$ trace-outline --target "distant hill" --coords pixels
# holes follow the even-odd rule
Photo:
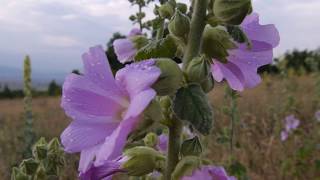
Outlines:
[[[22,69],[12,67],[0,66],[0,88],[2,89],[4,85],[8,85],[11,89],[21,89],[23,86],[23,73]],[[33,69],[32,73],[32,77],[33,87],[39,89],[46,89],[50,81],[55,80],[58,84],[62,84],[64,79],[67,74],[67,73],[47,72],[41,72]]]

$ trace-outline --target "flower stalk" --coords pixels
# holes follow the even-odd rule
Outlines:
[[[206,22],[205,23],[207,4],[207,0],[195,0],[195,4],[190,26],[190,30],[189,35],[187,47],[183,59],[183,70],[186,70],[187,66],[193,58],[199,54],[201,43],[202,33],[203,33]],[[179,160],[179,153],[181,142],[182,126],[182,122],[178,119],[174,117],[172,124],[169,128],[169,137],[167,157],[167,167],[165,177],[166,180],[171,180],[171,175],[173,171]]]
[[[195,0],[194,4],[190,30],[188,38],[188,42],[187,46],[186,51],[183,58],[183,69],[186,70],[187,66],[193,58],[194,57],[198,55],[200,50],[202,36],[206,23],[205,18],[206,20],[207,0]]]

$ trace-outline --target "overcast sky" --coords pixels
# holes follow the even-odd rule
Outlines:
[[[81,68],[81,55],[88,47],[99,44],[105,45],[112,33],[118,31],[125,34],[129,31],[132,25],[128,18],[128,16],[137,10],[131,7],[127,0],[0,0],[0,66],[21,67],[22,61],[25,54],[29,54],[32,59],[33,68],[39,71],[47,71],[68,72],[75,68]],[[300,49],[314,49],[320,46],[320,0],[253,0],[254,10],[260,14],[262,24],[266,24],[275,23],[280,32],[281,39],[280,46],[274,51],[277,56],[289,49],[297,48]],[[151,8],[145,11],[151,12]]]

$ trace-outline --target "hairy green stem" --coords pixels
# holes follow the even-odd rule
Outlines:
[[[140,30],[141,32],[143,29],[142,20],[139,16],[138,18],[138,22]],[[139,3],[138,5],[139,7],[139,15],[141,15],[142,11],[142,7]]]
[[[206,23],[205,20],[206,16],[207,4],[207,0],[195,0],[194,9],[192,16],[191,23],[190,32],[188,38],[188,42],[187,46],[186,51],[183,58],[183,69],[185,70],[189,62],[195,57],[199,54],[201,43],[202,34]],[[167,157],[167,163],[165,177],[166,180],[171,180],[171,176],[176,166],[179,161],[179,154],[181,142],[182,126],[183,128],[182,122],[178,118],[174,118],[171,125],[169,127],[169,137]]]
[[[192,17],[191,22],[190,32],[188,38],[188,42],[187,46],[186,51],[183,58],[183,69],[185,70],[192,59],[199,54],[201,43],[202,36],[206,23],[205,18],[206,20],[206,13],[208,1],[206,0],[195,0],[194,4]]]
[[[161,19],[160,26],[157,30],[156,39],[158,40],[162,38],[163,38],[164,33],[164,29],[165,21],[164,19]]]
[[[171,179],[171,175],[175,168],[175,167],[179,161],[179,154],[181,142],[182,127],[182,123],[179,119],[175,118],[172,122],[171,126],[169,126],[169,140],[168,144],[167,161],[165,178],[166,180],[170,180]]]

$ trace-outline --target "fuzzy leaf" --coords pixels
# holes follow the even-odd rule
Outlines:
[[[135,57],[135,59],[136,61],[148,59],[153,58],[173,58],[175,55],[177,48],[175,43],[174,38],[169,35],[165,38],[161,39],[157,41],[153,41],[149,42],[146,46],[142,47],[137,53]]]
[[[180,88],[178,91],[174,100],[173,109],[177,116],[182,120],[188,121],[193,127],[201,133],[205,135],[209,135],[212,125],[213,115],[211,106],[208,100],[206,95],[199,85],[197,84],[191,84],[186,87]]]

